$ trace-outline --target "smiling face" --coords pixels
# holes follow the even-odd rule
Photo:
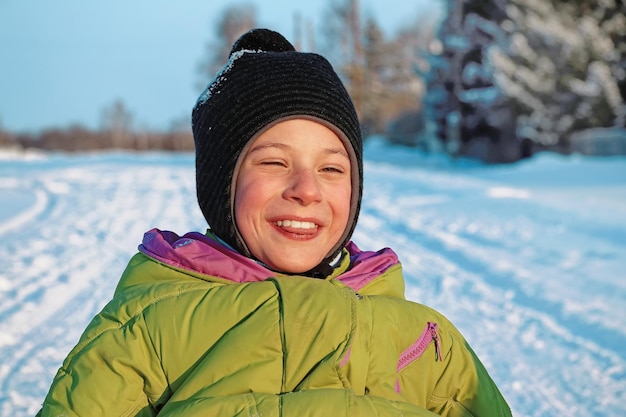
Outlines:
[[[242,157],[236,183],[234,204],[236,225],[251,254],[274,270],[290,273],[303,273],[318,265],[330,252],[339,241],[346,229],[350,212],[351,188],[351,168],[349,156],[343,144],[337,135],[324,125],[306,119],[290,119],[276,124],[265,131],[249,145]]]

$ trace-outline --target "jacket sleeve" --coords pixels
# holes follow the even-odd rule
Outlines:
[[[153,408],[166,389],[167,383],[147,332],[142,313],[122,324],[102,313],[90,323],[78,344],[70,353],[54,378],[48,394],[38,415],[42,417],[56,416],[155,416]]]
[[[432,390],[430,409],[442,416],[449,417],[507,417],[512,415],[510,408],[491,377],[474,351],[458,331],[454,329],[453,333],[448,335],[448,342],[450,346],[443,361],[445,370]]]
[[[249,393],[229,396],[197,398],[178,402],[169,402],[158,415],[166,417],[194,417],[217,416],[249,417],[258,416],[309,417],[319,416],[352,417],[434,417],[438,416],[423,408],[404,402],[400,402],[369,395],[360,396],[347,389],[315,389],[282,394]]]

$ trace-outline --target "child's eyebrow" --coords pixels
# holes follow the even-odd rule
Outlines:
[[[263,144],[254,146],[247,152],[250,154],[261,151],[267,149],[275,148],[285,150],[293,149],[291,145],[285,143],[271,142]],[[349,159],[348,153],[344,149],[337,147],[331,148],[324,148],[322,151],[327,154],[331,155],[338,154],[345,157]]]
[[[328,148],[324,149],[324,152],[328,154],[338,154],[345,157],[349,159],[348,153],[344,150],[344,149],[336,147],[338,148]]]
[[[278,143],[270,142],[272,143],[267,143],[259,145],[254,146],[250,149],[248,153],[251,154],[255,152],[261,151],[269,148],[288,149],[290,148],[290,146],[286,144],[282,143]]]

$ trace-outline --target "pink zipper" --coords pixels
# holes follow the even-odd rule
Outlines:
[[[397,370],[398,373],[415,360],[421,357],[430,344],[430,343],[434,342],[435,346],[435,361],[442,361],[440,338],[438,332],[438,324],[436,323],[427,322],[427,326],[417,340],[402,353],[398,361]],[[400,393],[399,379],[396,377],[396,391]]]
[[[438,330],[438,324],[434,323],[428,322],[425,329],[418,339],[401,354],[397,366],[397,372],[399,372],[415,360],[421,357],[432,341],[435,343],[435,360],[437,361],[442,360],[441,354],[440,341]]]

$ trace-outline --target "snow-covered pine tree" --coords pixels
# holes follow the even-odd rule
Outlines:
[[[440,28],[441,52],[431,58],[431,71],[428,78],[428,91],[425,102],[427,117],[435,122],[435,133],[445,145],[444,148],[453,156],[462,155],[475,157],[488,162],[512,161],[520,158],[522,148],[513,131],[515,114],[506,97],[495,83],[493,68],[487,64],[489,50],[493,45],[506,44],[506,34],[499,24],[505,17],[506,0],[494,0],[487,2],[476,0],[467,0],[460,3],[449,1],[447,17]]]
[[[618,83],[624,76],[619,69],[620,53],[614,40],[626,31],[624,9],[624,3],[618,4],[613,0],[597,2],[587,0],[571,2],[536,0],[512,0],[507,9],[507,19],[502,22],[507,31],[508,43],[491,48],[489,52],[489,64],[493,69],[496,84],[518,109],[517,127],[516,132],[518,137],[527,138],[543,146],[568,151],[568,137],[573,133],[593,127],[607,127],[623,123],[625,104]],[[622,13],[616,13],[618,7],[622,7]]]
[[[434,58],[426,103],[437,124],[436,134],[444,142],[451,153],[473,156],[489,162],[507,162],[528,155],[531,148],[548,148],[568,152],[568,140],[573,133],[594,127],[623,126],[626,118],[625,58],[626,8],[624,1],[615,0],[563,2],[559,0],[494,0],[486,1],[466,0],[462,2],[448,2],[449,13],[440,30],[442,53]]]

